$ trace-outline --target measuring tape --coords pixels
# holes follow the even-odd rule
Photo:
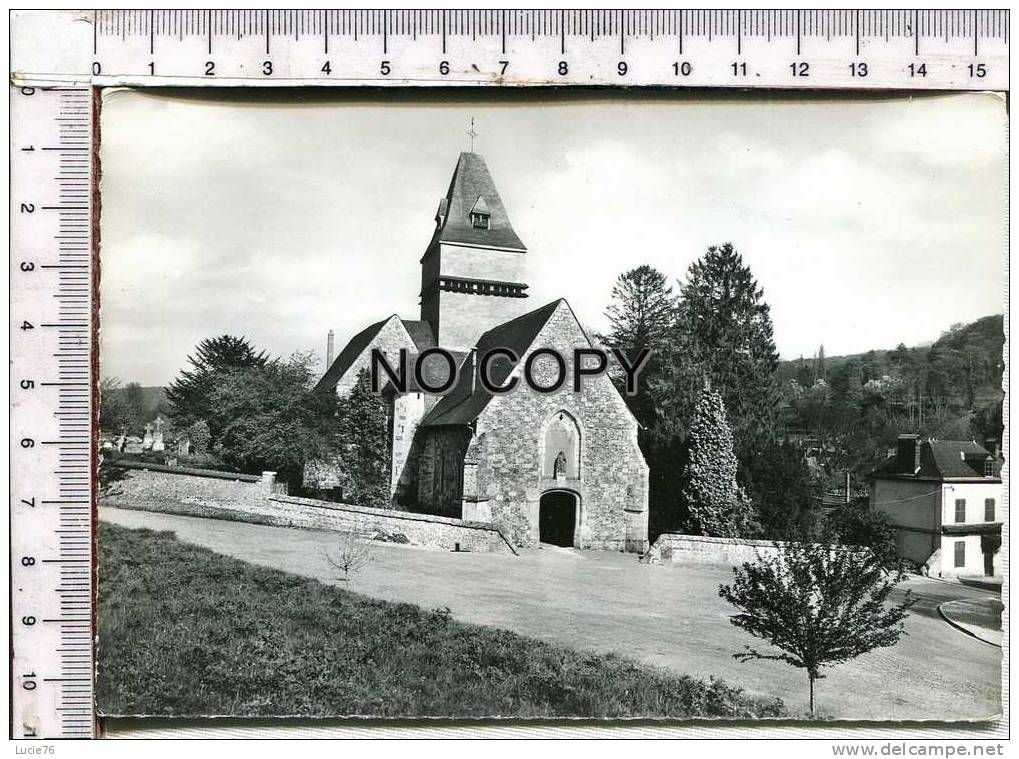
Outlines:
[[[429,10],[411,11],[117,10],[14,12],[11,21],[11,227],[11,413],[12,736],[21,738],[88,737],[94,735],[93,692],[94,595],[93,548],[96,353],[93,341],[96,283],[92,252],[98,202],[93,197],[93,85],[274,86],[539,86],[618,85],[746,88],[1007,90],[1009,15],[1005,10],[952,11],[604,10]]]

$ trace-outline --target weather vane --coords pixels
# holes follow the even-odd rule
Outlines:
[[[471,118],[470,129],[466,132],[470,139],[470,151],[468,152],[474,153],[474,138],[479,134],[475,131],[474,124],[474,118]]]

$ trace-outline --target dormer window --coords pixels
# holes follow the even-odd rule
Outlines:
[[[987,459],[984,463],[984,477],[994,477],[994,459]]]
[[[471,209],[470,214],[472,227],[480,229],[490,229],[490,212],[483,196],[479,196]]]

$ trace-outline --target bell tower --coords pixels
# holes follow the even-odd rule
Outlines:
[[[461,153],[446,195],[439,201],[433,237],[422,259],[421,319],[430,323],[440,347],[453,350],[469,350],[484,332],[527,311],[524,277],[526,248],[515,232],[483,157],[473,151]]]

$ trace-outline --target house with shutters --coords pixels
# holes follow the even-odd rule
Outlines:
[[[994,444],[987,448],[973,441],[922,439],[918,435],[906,434],[898,436],[896,452],[872,472],[871,508],[887,515],[897,530],[899,555],[924,568],[930,576],[943,577],[974,576],[1001,576],[1002,487],[1001,462]]]
[[[483,156],[472,151],[460,154],[447,191],[438,203],[434,231],[419,262],[421,274],[419,319],[409,320],[395,314],[372,324],[352,337],[328,367],[318,387],[349,393],[361,370],[370,368],[372,349],[379,349],[395,367],[401,348],[407,351],[412,366],[418,355],[438,346],[450,351],[457,364],[456,382],[443,393],[429,393],[413,380],[400,390],[390,384],[384,389],[388,411],[393,506],[398,508],[495,524],[515,545],[553,544],[572,547],[644,552],[648,538],[648,469],[637,443],[637,423],[607,374],[585,377],[580,393],[573,390],[572,364],[560,389],[545,393],[519,381],[512,392],[494,395],[479,382],[479,357],[495,348],[508,349],[518,360],[500,356],[490,365],[488,376],[497,386],[510,385],[533,355],[532,373],[542,385],[551,386],[558,370],[547,348],[569,356],[574,349],[594,346],[565,298],[535,307],[530,304],[525,274],[528,250],[515,231]],[[339,488],[342,478],[335,462],[309,462],[305,468],[305,486],[319,491]]]

